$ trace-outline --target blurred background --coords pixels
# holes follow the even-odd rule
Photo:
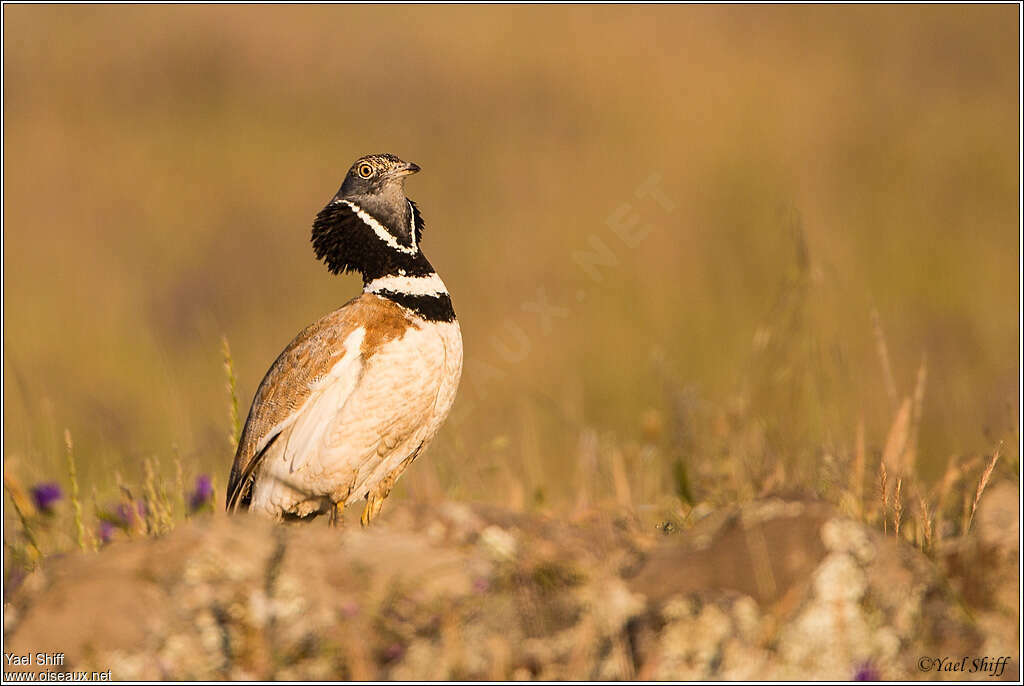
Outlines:
[[[211,474],[222,489],[233,457],[221,338],[230,342],[243,420],[262,374],[297,331],[359,292],[358,276],[333,277],[312,257],[309,226],[358,155],[390,151],[424,168],[406,187],[426,218],[425,251],[449,287],[462,325],[467,363],[456,407],[431,450],[400,483],[400,497],[446,497],[560,511],[609,499],[642,511],[668,499],[728,501],[786,488],[826,495],[855,474],[866,491],[888,446],[902,437],[922,482],[935,482],[953,462],[989,454],[1004,440],[1000,474],[1019,478],[1019,208],[1018,7],[426,7],[4,6],[4,460],[25,482],[66,479],[63,433],[70,430],[84,492],[102,500],[120,479],[139,480],[144,459],[156,456],[164,473]]]

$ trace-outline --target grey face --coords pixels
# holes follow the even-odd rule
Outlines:
[[[393,154],[375,154],[361,157],[353,164],[334,199],[351,201],[372,215],[398,240],[404,244],[413,244],[410,228],[411,212],[405,193],[404,183],[407,176],[421,170],[417,164],[405,162]]]
[[[393,195],[396,191],[404,195],[404,178],[420,170],[419,166],[413,163],[405,162],[393,154],[374,154],[359,158],[351,167],[336,197],[350,198],[358,196]]]

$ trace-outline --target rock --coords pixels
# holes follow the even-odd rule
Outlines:
[[[987,657],[1016,656],[1010,670],[1010,677],[1003,674],[1002,678],[1017,678],[1019,671],[1020,620],[1019,595],[1019,518],[1020,494],[1017,485],[1010,482],[1001,482],[986,490],[982,497],[969,535],[946,542],[937,550],[938,561],[951,590],[970,610],[973,622],[984,638],[978,654]]]
[[[371,529],[273,525],[259,518],[214,516],[196,519],[162,538],[115,543],[99,554],[72,554],[49,560],[12,594],[5,609],[7,651],[65,653],[65,665],[40,670],[110,670],[114,679],[464,680],[551,679],[760,679],[848,680],[865,668],[885,679],[929,678],[918,670],[917,658],[927,655],[971,655],[1005,646],[989,634],[1006,626],[975,621],[942,578],[942,569],[916,550],[818,503],[775,499],[713,513],[692,528],[668,536],[642,531],[625,515],[595,513],[577,523],[452,502],[434,506],[392,503]],[[1014,653],[1012,678],[1016,678],[1019,654]]]

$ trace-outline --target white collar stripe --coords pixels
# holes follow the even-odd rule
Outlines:
[[[381,277],[373,280],[365,286],[364,291],[370,293],[379,293],[385,291],[398,294],[430,296],[447,294],[448,292],[444,284],[436,273],[423,276],[398,276],[394,275]]]
[[[365,224],[371,228],[378,238],[385,242],[388,246],[405,254],[414,255],[418,252],[416,242],[415,231],[411,235],[412,246],[408,247],[401,245],[391,233],[378,221],[371,215],[354,203],[347,200],[341,200],[339,202],[348,205]]]

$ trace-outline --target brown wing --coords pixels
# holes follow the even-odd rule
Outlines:
[[[344,352],[343,342],[353,331],[362,326],[368,329],[360,352],[365,360],[382,341],[401,335],[410,323],[403,309],[390,301],[371,294],[362,294],[339,309],[325,316],[299,333],[277,358],[259,385],[242,432],[229,479],[226,496],[226,509],[230,512],[249,504],[253,478],[263,456],[292,417],[299,411],[310,394],[312,385],[328,373]]]

